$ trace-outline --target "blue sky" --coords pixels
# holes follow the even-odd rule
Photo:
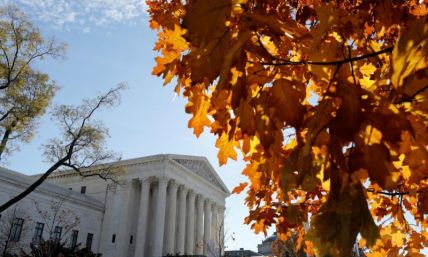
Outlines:
[[[81,99],[93,97],[100,92],[104,92],[124,80],[130,88],[122,94],[122,104],[115,109],[99,113],[98,118],[104,121],[110,132],[108,144],[111,149],[120,153],[124,159],[163,153],[171,153],[206,156],[230,190],[245,178],[240,174],[245,163],[229,161],[227,165],[219,167],[217,157],[217,150],[214,146],[214,137],[206,132],[198,140],[187,127],[189,116],[184,111],[185,100],[174,96],[173,85],[162,87],[162,80],[151,75],[155,54],[152,50],[157,34],[148,28],[148,19],[145,9],[144,2],[132,0],[12,0],[0,0],[0,2],[12,2],[25,11],[31,20],[38,26],[45,37],[54,36],[57,40],[69,44],[65,60],[55,60],[47,59],[37,64],[37,68],[49,74],[61,88],[54,99],[54,104],[78,104]],[[59,132],[47,115],[40,122],[38,132],[30,144],[20,146],[21,150],[13,154],[2,164],[11,169],[29,174],[39,173],[49,166],[43,162],[40,146]],[[227,210],[226,227],[230,234],[235,233],[235,240],[229,239],[226,244],[229,249],[245,248],[255,250],[265,235],[255,235],[242,221],[249,211],[244,204],[244,195],[232,195],[227,200]]]

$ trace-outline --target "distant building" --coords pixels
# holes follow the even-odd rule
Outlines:
[[[262,243],[257,246],[258,250],[258,253],[265,256],[269,256],[272,255],[272,244],[276,239],[276,232],[273,232],[275,233],[271,236],[262,241]]]
[[[263,255],[250,250],[244,250],[244,248],[240,248],[239,250],[233,250],[225,251],[225,256],[228,257],[248,257],[257,256],[261,256]]]

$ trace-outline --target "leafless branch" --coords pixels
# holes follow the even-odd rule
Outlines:
[[[104,162],[115,157],[114,154],[105,150],[104,143],[107,131],[100,123],[94,122],[91,119],[97,110],[103,107],[111,107],[117,104],[119,100],[119,92],[127,87],[122,83],[94,100],[85,100],[82,105],[76,107],[68,106],[60,106],[56,108],[53,113],[53,117],[64,131],[62,139],[52,139],[49,144],[44,146],[46,159],[53,164],[37,180],[21,193],[0,206],[0,213],[25,197],[33,191],[46,180],[48,176],[62,167],[71,168],[80,172],[81,167],[87,168],[102,161]],[[64,119],[63,112],[67,112],[67,119],[76,120],[76,122],[63,124]],[[91,160],[84,163],[81,160]],[[75,124],[73,127],[69,124]],[[72,131],[71,135],[68,130]]]

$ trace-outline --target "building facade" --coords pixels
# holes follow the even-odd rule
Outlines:
[[[42,183],[38,188],[25,198],[1,214],[0,221],[0,249],[2,252],[8,240],[8,251],[13,252],[20,252],[21,249],[29,253],[31,243],[36,243],[42,239],[55,239],[68,242],[67,247],[72,243],[78,244],[82,247],[87,247],[95,251],[99,250],[100,240],[100,229],[102,226],[104,211],[104,203],[92,197],[65,189],[59,186],[48,183]],[[10,199],[23,191],[34,182],[34,178],[6,169],[0,167],[0,203],[4,203]]]
[[[83,171],[84,176],[79,175],[72,171],[64,171],[53,174],[49,179],[49,183],[61,186],[65,192],[71,195],[79,194],[99,203],[103,206],[99,220],[99,229],[93,233],[94,239],[97,243],[93,250],[100,252],[106,257],[156,257],[171,254],[203,255],[210,256],[220,242],[216,242],[217,234],[221,232],[222,228],[225,205],[225,199],[230,193],[206,158],[202,157],[175,155],[157,155],[146,157],[121,161],[111,164],[102,165]],[[115,182],[101,179],[97,174],[102,173],[108,166],[112,172]]]

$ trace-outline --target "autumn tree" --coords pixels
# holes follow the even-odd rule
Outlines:
[[[214,0],[149,0],[150,27],[158,32],[158,40],[153,48],[159,52],[152,74],[163,77],[165,85],[176,80],[175,92],[187,98],[186,112],[192,116],[188,124],[198,137],[207,127],[216,137],[220,165],[239,156],[248,164],[242,173],[250,180],[239,185],[233,192],[246,191],[249,214],[245,221],[257,232],[265,232],[269,226],[276,226],[280,238],[284,239],[295,233],[299,235],[297,241],[308,253],[320,256],[349,256],[357,237],[361,237],[361,247],[370,246],[369,256],[423,256],[421,250],[427,247],[428,203],[428,22],[426,1],[384,1],[376,0],[344,1]],[[303,231],[305,222],[310,222],[309,232]]]
[[[39,31],[16,6],[10,5],[0,6],[0,160],[4,155],[9,154],[19,146],[19,143],[26,143],[30,141],[34,134],[38,119],[44,114],[57,88],[56,84],[50,80],[48,75],[33,68],[34,64],[38,61],[44,58],[49,57],[55,58],[64,56],[65,44],[57,43],[53,38],[49,39],[44,39]]]

